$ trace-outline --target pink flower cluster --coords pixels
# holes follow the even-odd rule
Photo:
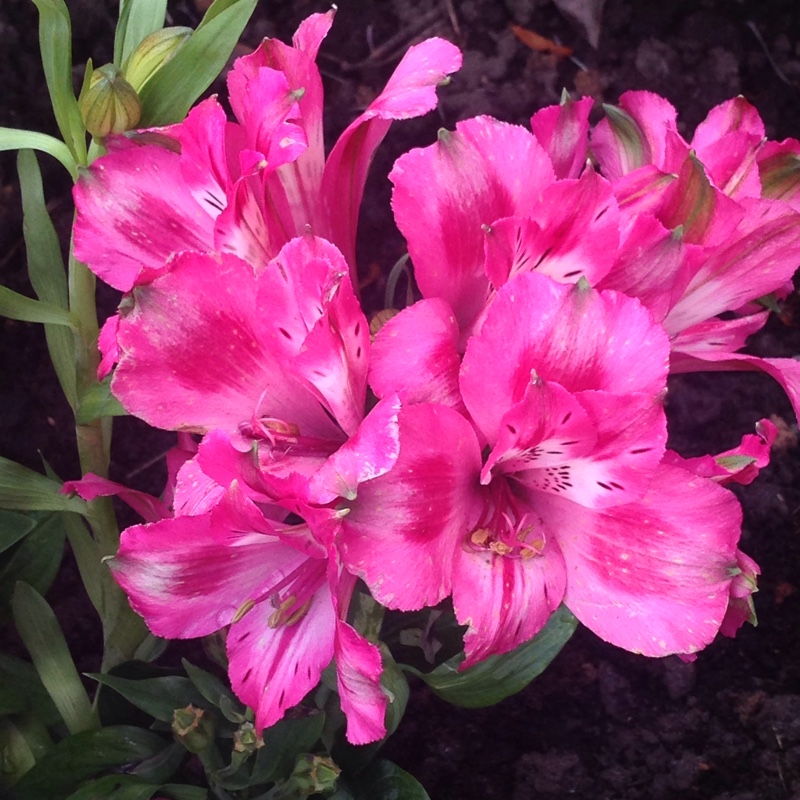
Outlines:
[[[466,627],[464,667],[530,640],[562,603],[603,639],[644,655],[694,654],[722,631],[732,635],[749,615],[758,567],[738,549],[741,509],[725,482],[750,482],[767,460],[776,429],[767,421],[729,453],[687,461],[666,449],[665,391],[669,371],[760,370],[777,379],[800,407],[800,364],[790,359],[762,359],[737,352],[767,318],[758,298],[784,293],[800,258],[800,145],[767,143],[757,112],[740,97],[714,109],[689,143],[679,135],[674,108],[652,93],[630,92],[591,130],[589,98],[540,110],[531,121],[532,131],[485,117],[464,121],[431,146],[402,155],[392,171],[394,217],[407,242],[422,300],[397,313],[373,335],[358,298],[354,254],[356,220],[369,162],[392,120],[420,115],[436,105],[436,89],[461,63],[452,44],[435,38],[410,49],[381,94],[341,137],[326,160],[321,140],[322,88],[314,58],[333,16],[307,18],[290,47],[272,39],[236,63],[229,77],[232,123],[214,97],[200,104],[178,125],[118,138],[77,184],[76,254],[125,296],[101,335],[104,375],[113,370],[112,390],[129,412],[160,428],[201,435],[172,455],[170,495],[163,504],[133,495],[149,522],[125,530],[111,569],[154,634],[170,638],[203,636],[225,628],[232,686],[264,728],[309,693],[333,658],[350,742],[372,742],[385,734],[380,651],[347,622],[348,605],[359,577],[385,608],[414,611],[451,597],[457,620]],[[118,489],[89,476],[70,486],[88,497]]]

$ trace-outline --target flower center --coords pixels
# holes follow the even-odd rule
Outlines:
[[[541,518],[522,500],[516,496],[508,480],[499,476],[487,487],[483,510],[476,527],[467,534],[464,544],[464,548],[472,552],[487,551],[499,556],[527,559],[542,556],[546,545],[545,529]]]

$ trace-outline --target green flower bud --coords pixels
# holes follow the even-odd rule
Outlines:
[[[112,133],[121,133],[135,127],[141,117],[141,102],[136,92],[122,76],[119,70],[113,64],[108,64],[93,71],[87,87],[79,99],[80,112],[86,129],[93,137],[101,139]]]
[[[202,752],[214,741],[215,727],[213,720],[207,715],[203,709],[190,705],[186,707],[174,710],[172,728],[174,738],[184,746],[189,752],[196,753]]]
[[[237,731],[235,731],[233,736],[234,746],[234,752],[251,753],[264,746],[264,742],[263,737],[259,736],[254,726],[251,722],[244,722]]]
[[[185,27],[169,27],[154,32],[144,38],[132,55],[125,66],[124,72],[125,78],[135,91],[140,92],[144,86],[150,79],[166,62],[170,60],[182,45],[186,42],[193,32],[191,28]]]
[[[297,759],[295,766],[286,786],[290,786],[297,796],[306,797],[316,794],[330,795],[335,791],[337,780],[342,770],[329,758],[308,754],[300,754]]]

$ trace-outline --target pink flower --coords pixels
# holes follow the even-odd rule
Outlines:
[[[547,149],[526,129],[484,116],[458,123],[454,133],[443,132],[435,145],[411,151],[398,159],[389,178],[394,182],[393,205],[396,222],[406,238],[417,282],[424,298],[443,298],[453,309],[461,331],[462,349],[468,335],[476,329],[495,292],[517,273],[534,270],[565,283],[576,283],[582,275],[594,286],[614,263],[619,235],[618,211],[609,183],[589,169],[578,178],[571,160],[555,146],[560,137],[553,131],[547,140],[558,162],[559,173],[570,176],[558,180]],[[575,124],[581,131],[581,116]]]
[[[460,66],[462,56],[455,46],[441,39],[430,39],[409,49],[383,91],[341,136],[326,160],[323,148],[322,121],[323,96],[321,79],[314,58],[333,21],[333,11],[308,17],[299,27],[291,47],[267,38],[253,54],[239,59],[228,77],[230,99],[237,121],[229,122],[215,97],[202,102],[179,124],[112,140],[110,154],[97,160],[77,184],[74,192],[78,214],[75,226],[75,254],[110,285],[127,292],[150,272],[159,273],[171,255],[185,251],[214,251],[235,254],[256,267],[264,267],[290,239],[308,232],[331,240],[344,253],[356,287],[354,253],[357,217],[370,160],[394,119],[415,117],[436,106],[435,88]]]
[[[346,621],[347,610],[356,578],[343,570],[331,544],[319,540],[306,523],[292,524],[286,521],[290,511],[263,496],[249,499],[234,478],[227,489],[206,477],[198,463],[188,462],[175,504],[193,512],[126,529],[110,566],[133,606],[154,634],[170,639],[201,637],[227,627],[227,650],[232,688],[240,699],[255,710],[258,729],[274,724],[318,684],[322,672],[335,656],[342,707],[347,717],[347,737],[354,744],[365,744],[385,735],[384,720],[387,698],[380,688],[381,658],[376,646],[366,641]]]
[[[393,387],[407,403],[411,396],[420,404],[407,406],[399,413],[399,457],[390,472],[362,486],[342,521],[341,550],[346,565],[364,579],[378,600],[389,607],[409,610],[436,603],[451,593],[458,621],[467,626],[465,666],[531,639],[562,600],[590,628],[610,642],[647,655],[696,651],[712,640],[725,616],[741,518],[737,502],[729,492],[680,468],[662,464],[666,430],[660,398],[665,386],[668,339],[639,303],[615,292],[596,293],[583,283],[572,288],[531,272],[517,277],[500,289],[479,333],[469,340],[457,380],[464,408],[453,402],[452,365],[445,380],[432,381],[435,360],[424,358],[417,379],[402,369],[395,387],[389,377],[405,356],[404,332],[428,324],[440,353],[456,353],[455,336],[447,326],[446,305],[427,301],[400,314],[377,336],[375,358],[382,393]],[[424,397],[426,384],[441,402]],[[395,322],[413,314],[413,326]]]

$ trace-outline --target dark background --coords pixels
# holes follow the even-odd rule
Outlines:
[[[414,688],[407,716],[385,753],[420,779],[434,800],[627,799],[800,800],[800,533],[800,465],[796,420],[782,391],[765,376],[709,374],[677,377],[671,381],[668,405],[672,446],[687,457],[730,448],[764,416],[776,415],[783,432],[771,465],[752,486],[737,490],[746,509],[742,547],[760,563],[763,574],[755,601],[761,625],[743,629],[737,639],[716,641],[691,665],[672,658],[648,660],[612,648],[581,629],[549,670],[525,691],[491,709],[468,711],[448,707],[420,686]],[[465,52],[465,66],[440,93],[440,108],[424,119],[395,124],[376,159],[362,211],[358,257],[368,297],[381,297],[386,273],[405,248],[392,224],[386,176],[395,158],[410,147],[431,144],[438,128],[484,112],[525,125],[536,108],[558,102],[562,88],[613,104],[625,89],[649,89],[665,95],[678,109],[687,138],[712,106],[740,92],[760,109],[770,138],[800,137],[800,13],[794,0],[607,0],[595,50],[582,27],[547,0],[340,0],[338,16],[318,60],[326,80],[326,123],[330,143],[380,89],[405,48],[421,38],[439,34],[459,44]],[[1,320],[0,351],[0,454],[39,469],[41,453],[64,479],[79,477],[70,414],[55,382],[38,325]],[[0,125],[56,133],[39,64],[36,13],[29,0],[0,0]],[[163,482],[162,464],[150,462],[171,445],[171,435],[147,431],[137,420],[121,419],[116,425],[112,478],[157,492]],[[100,633],[67,556],[65,569],[48,596],[64,626],[81,670],[97,669]],[[0,153],[0,283],[30,294],[25,272],[20,210],[13,155]],[[97,66],[111,60],[116,4],[99,0],[66,0],[74,19],[74,57],[77,81],[89,56]],[[289,39],[301,18],[327,7],[322,2],[266,0],[260,4],[236,54],[246,53],[266,35]],[[790,305],[752,342],[751,352],[785,357],[800,353],[800,328]],[[72,218],[69,180],[59,165],[41,156],[50,211],[66,243]],[[510,24],[522,25],[574,49],[576,61],[529,49],[512,34]],[[171,24],[197,25],[201,11],[189,0],[170,4]],[[104,316],[114,310],[116,295],[105,287],[98,292]]]

